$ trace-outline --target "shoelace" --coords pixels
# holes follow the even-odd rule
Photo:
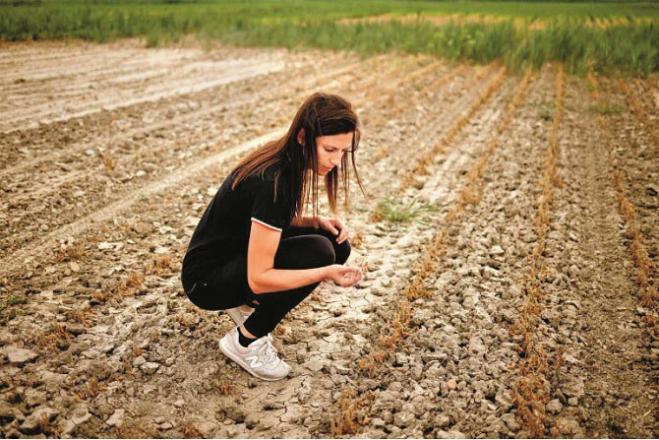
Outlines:
[[[259,344],[257,350],[257,354],[264,362],[264,364],[270,364],[276,361],[279,361],[278,354],[276,350],[272,345],[270,341],[267,337],[263,337],[251,344]]]

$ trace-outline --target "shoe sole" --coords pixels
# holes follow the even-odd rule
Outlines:
[[[286,378],[288,374],[279,378],[264,377],[253,371],[228,347],[226,345],[224,338],[221,338],[218,343],[220,350],[228,357],[239,365],[246,371],[256,377],[262,380],[269,381],[275,381],[280,380]]]

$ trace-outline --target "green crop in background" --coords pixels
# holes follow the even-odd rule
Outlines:
[[[346,49],[366,54],[394,50],[413,53],[427,53],[445,58],[486,62],[499,59],[515,70],[528,65],[537,67],[548,61],[561,61],[573,73],[595,71],[605,73],[619,72],[644,76],[657,71],[659,39],[659,8],[656,2],[599,2],[595,3],[505,2],[360,1],[268,0],[238,1],[172,1],[167,2],[143,1],[138,3],[114,1],[44,2],[0,2],[0,40],[80,38],[103,42],[125,37],[145,37],[149,45],[162,44],[192,33],[201,38],[239,45],[302,48]],[[355,18],[388,15],[388,20],[358,22]],[[399,17],[401,21],[392,21],[391,17]]]

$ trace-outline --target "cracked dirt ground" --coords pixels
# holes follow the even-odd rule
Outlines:
[[[578,78],[564,74],[560,65],[546,65],[539,71],[516,75],[495,64],[480,66],[450,63],[424,56],[380,55],[362,59],[348,53],[219,47],[206,51],[192,45],[147,49],[135,40],[103,45],[41,42],[0,45],[0,184],[0,284],[2,329],[0,333],[0,432],[3,437],[337,437],[521,437],[540,432],[545,436],[658,437],[656,302],[641,302],[642,289],[656,289],[658,181],[657,106],[659,95],[656,79]],[[257,381],[224,358],[216,340],[232,327],[227,315],[197,310],[184,296],[179,282],[180,260],[200,214],[239,156],[283,132],[304,97],[317,89],[339,93],[354,103],[365,130],[357,160],[368,194],[352,193],[353,211],[341,214],[355,233],[350,264],[368,260],[369,274],[357,287],[343,290],[325,282],[275,330],[275,344],[294,370],[289,379],[273,383]],[[521,386],[531,373],[523,368],[525,340],[542,349],[548,369],[541,374],[536,418],[522,415]],[[534,280],[541,293],[524,336],[511,331],[528,310],[530,265],[542,269]],[[622,175],[622,194],[633,207],[641,240],[632,242],[612,175]],[[410,222],[395,223],[376,215],[383,200],[416,209]],[[638,242],[649,261],[649,282],[638,286]],[[549,165],[556,167],[553,180],[544,179]]]

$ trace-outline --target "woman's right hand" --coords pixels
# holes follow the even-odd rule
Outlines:
[[[330,280],[342,287],[350,287],[358,283],[363,277],[363,273],[360,268],[350,267],[338,264],[333,264],[335,265],[328,266],[326,280]]]

